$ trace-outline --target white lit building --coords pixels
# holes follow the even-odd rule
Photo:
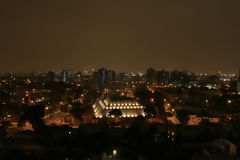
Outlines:
[[[137,101],[133,100],[122,100],[114,101],[109,98],[105,98],[107,99],[97,101],[97,102],[93,104],[93,110],[96,118],[110,117],[109,116],[109,112],[115,109],[117,109],[121,111],[122,112],[122,116],[120,117],[130,117],[145,116],[144,110],[144,106],[140,105]]]

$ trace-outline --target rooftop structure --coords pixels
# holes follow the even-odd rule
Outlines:
[[[140,105],[137,101],[133,100],[122,100],[114,101],[109,98],[105,98],[107,99],[97,101],[93,106],[94,113],[96,118],[110,117],[115,117],[113,116],[114,115],[110,116],[109,112],[110,112],[113,110],[120,110],[122,114],[121,117],[130,117],[145,116],[144,110],[144,106]]]

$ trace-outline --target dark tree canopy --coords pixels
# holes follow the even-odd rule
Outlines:
[[[177,118],[178,118],[180,122],[185,123],[189,120],[189,113],[190,115],[189,111],[182,109],[181,110],[177,110]]]
[[[32,125],[34,129],[34,131],[37,131],[43,129],[41,128],[45,126],[45,125],[43,120],[45,107],[44,105],[36,105],[32,106],[26,106],[21,119],[23,120],[21,121],[25,121],[28,120]]]
[[[160,114],[162,114],[164,113],[163,102],[163,97],[162,93],[157,91],[153,92],[150,91],[146,88],[137,88],[134,94],[138,99],[138,100],[141,104],[145,106],[145,112],[150,115],[156,115],[155,111],[155,107],[157,107]],[[154,101],[151,101],[152,100]]]
[[[114,115],[112,116],[118,117],[122,116],[122,112],[118,109],[115,109],[109,112],[109,116]]]

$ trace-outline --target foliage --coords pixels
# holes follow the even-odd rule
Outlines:
[[[180,122],[184,123],[188,122],[189,118],[189,113],[190,115],[189,111],[182,109],[181,110],[177,110],[177,118],[178,118]]]
[[[80,121],[82,121],[82,115],[83,111],[82,104],[80,103],[72,103],[71,106],[72,104],[72,109],[70,110],[70,114],[72,114],[74,118]]]
[[[113,109],[113,110],[109,112],[109,116],[114,115],[112,116],[118,117],[122,116],[122,112],[118,109]]]
[[[45,125],[43,120],[44,116],[44,114],[45,106],[43,105],[36,105],[32,106],[25,106],[25,109],[24,110],[20,121],[24,122],[28,120],[32,125],[34,130],[34,131],[38,131],[42,129]]]
[[[159,111],[160,114],[164,114],[164,110],[163,106],[164,102],[163,101],[163,96],[161,92],[155,91],[154,93],[149,91],[147,88],[137,88],[134,94],[138,99],[139,103],[145,106],[145,112],[149,115],[156,115],[155,107],[157,107]]]

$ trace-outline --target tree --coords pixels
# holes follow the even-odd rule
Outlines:
[[[43,105],[35,105],[33,106],[25,106],[25,108],[23,112],[23,114],[20,121],[24,121],[24,122],[28,120],[32,125],[34,130],[34,131],[38,131],[42,129],[45,125],[44,121],[43,121],[45,106]]]
[[[160,115],[162,115],[166,112],[164,112],[163,104],[163,96],[161,92],[155,91],[154,93],[149,91],[147,88],[137,88],[134,94],[138,99],[139,103],[145,106],[145,110],[144,110],[147,114],[148,115],[157,115],[155,108],[158,110]]]
[[[7,131],[8,127],[12,126],[10,125],[12,124],[8,121],[3,121],[1,122],[0,131],[0,140],[6,136],[7,136]]]
[[[118,117],[122,116],[122,112],[118,109],[115,109],[109,112],[109,116],[113,116],[112,115],[116,117]]]
[[[73,117],[78,120],[80,121],[84,120],[82,118],[83,109],[81,108],[79,107],[81,106],[73,105],[71,110],[70,111],[70,115],[71,113]]]
[[[184,123],[188,122],[189,118],[189,111],[183,109],[181,110],[177,110],[177,117],[180,122]]]
[[[149,101],[151,97],[152,93],[146,88],[136,88],[136,91],[134,92],[134,96],[137,97],[139,102],[144,105],[148,105],[150,102]]]

